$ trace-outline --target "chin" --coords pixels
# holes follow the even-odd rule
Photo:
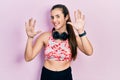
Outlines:
[[[62,27],[59,26],[54,26],[55,30],[58,30]]]

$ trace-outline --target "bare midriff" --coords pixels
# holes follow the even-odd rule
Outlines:
[[[44,64],[44,68],[45,67],[50,70],[55,71],[61,71],[67,69],[70,65],[70,61],[61,61],[49,60],[45,60]]]

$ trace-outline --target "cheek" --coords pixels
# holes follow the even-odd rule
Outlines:
[[[53,23],[53,20],[51,18],[50,22]]]
[[[64,20],[63,18],[61,21],[62,24],[65,24],[66,22],[65,18]]]

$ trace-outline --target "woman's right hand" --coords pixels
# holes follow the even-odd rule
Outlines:
[[[36,20],[33,20],[32,18],[30,19],[29,20],[29,21],[25,23],[26,31],[28,38],[35,38],[33,37],[42,31],[39,31],[35,32],[34,30],[36,22]]]

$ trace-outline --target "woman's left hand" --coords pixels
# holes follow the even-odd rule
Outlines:
[[[73,26],[79,33],[83,33],[84,31],[85,20],[85,16],[79,11],[81,10],[77,10],[77,13],[75,10],[74,15],[75,19],[75,23],[69,22],[66,23],[69,24]]]

